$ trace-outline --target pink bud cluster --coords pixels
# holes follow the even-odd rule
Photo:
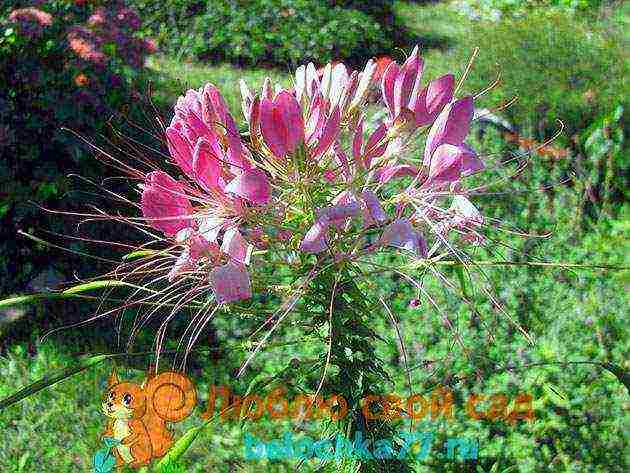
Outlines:
[[[272,242],[274,251],[314,253],[318,258],[349,258],[388,247],[397,248],[416,258],[430,258],[452,231],[463,236],[461,242],[480,242],[479,228],[484,218],[465,196],[462,180],[485,167],[475,152],[465,143],[473,116],[473,97],[454,98],[455,82],[451,74],[422,84],[423,62],[416,47],[404,64],[390,62],[381,77],[381,103],[388,113],[382,122],[370,123],[368,97],[372,90],[377,64],[370,60],[362,71],[350,71],[342,64],[329,64],[319,71],[311,63],[296,70],[293,90],[272,85],[268,78],[258,94],[241,81],[242,107],[248,127],[248,138],[245,142],[218,89],[209,83],[199,90],[191,90],[178,99],[173,118],[166,132],[171,161],[179,170],[180,180],[160,170],[147,174],[142,189],[142,212],[148,224],[162,233],[178,256],[169,274],[170,281],[189,274],[204,275],[218,303],[228,303],[252,297],[248,267],[253,261],[253,249],[262,242]],[[423,153],[416,157],[408,144],[424,130],[428,130]],[[404,176],[411,181],[405,186],[398,180]]]

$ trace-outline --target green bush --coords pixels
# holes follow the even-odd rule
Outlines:
[[[330,2],[322,0],[222,0],[190,2],[178,0],[169,0],[166,4],[137,0],[133,2],[149,20],[147,24],[157,35],[162,46],[181,55],[207,60],[220,60],[244,65],[263,64],[267,65],[294,66],[301,62],[312,60],[321,63],[337,58],[347,60],[352,64],[391,46],[386,26],[381,25],[380,16],[388,17],[387,8],[379,15],[380,8],[370,7],[366,12],[345,6],[354,2]]]
[[[497,20],[503,17],[521,17],[536,9],[551,9],[564,12],[575,13],[583,13],[595,11],[605,3],[611,3],[615,0],[458,0],[453,4],[460,13],[475,19],[483,18],[484,19]]]
[[[493,29],[480,24],[473,33],[481,50],[472,72],[466,83],[467,88],[477,91],[482,90],[500,72],[502,85],[491,93],[496,103],[518,95],[518,101],[505,112],[514,123],[522,127],[521,133],[543,139],[551,137],[558,128],[557,120],[561,120],[566,127],[564,136],[569,137],[584,129],[599,116],[610,113],[612,104],[627,100],[627,85],[625,79],[630,73],[622,38],[612,35],[605,35],[587,27],[584,23],[573,18],[558,14],[533,13],[526,18],[501,21]]]
[[[137,36],[141,24],[138,15],[121,1],[106,1],[59,0],[42,3],[36,8],[25,2],[1,2],[0,7],[0,126],[0,213],[1,225],[0,292],[8,291],[29,279],[41,269],[34,256],[17,249],[25,243],[16,239],[16,230],[34,227],[60,230],[59,217],[48,220],[28,200],[32,199],[49,204],[65,192],[67,185],[66,173],[76,171],[90,178],[98,173],[93,161],[81,163],[77,140],[62,127],[92,136],[104,127],[111,113],[130,101],[132,85],[141,72],[146,55],[154,50],[153,44]]]

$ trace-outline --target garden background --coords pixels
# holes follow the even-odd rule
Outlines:
[[[235,116],[240,116],[239,78],[258,88],[266,76],[290,85],[290,70],[307,61],[339,60],[356,67],[371,57],[401,59],[420,43],[429,77],[452,71],[461,76],[476,47],[480,49],[462,92],[477,93],[500,76],[501,84],[483,97],[482,106],[490,110],[518,95],[516,103],[496,114],[499,121],[475,128],[478,150],[505,155],[506,162],[523,155],[532,159],[522,176],[505,184],[504,192],[483,198],[484,213],[510,222],[532,233],[551,233],[550,239],[515,238],[499,254],[505,259],[628,266],[628,95],[630,8],[627,3],[598,0],[459,0],[448,2],[415,1],[295,0],[35,1],[0,1],[0,296],[51,290],[101,272],[104,263],[82,256],[82,251],[106,257],[117,249],[104,245],[97,249],[74,237],[116,240],[117,226],[77,227],[77,219],[45,210],[73,212],[95,193],[87,180],[99,181],[111,174],[73,131],[130,152],[156,145],[156,115],[168,122],[174,100],[184,91],[210,81],[222,90]],[[466,320],[463,334],[480,360],[474,365],[456,349],[438,317],[428,305],[406,306],[410,296],[394,277],[382,280],[382,289],[395,309],[409,355],[414,391],[429,392],[434,385],[448,386],[456,393],[457,419],[440,428],[440,435],[479,438],[479,459],[455,462],[438,449],[414,467],[419,471],[521,471],[627,471],[628,389],[621,383],[628,368],[628,271],[514,266],[487,269],[505,307],[537,340],[531,348],[517,331],[497,320],[490,333],[444,293],[443,299],[454,317]],[[0,412],[0,468],[3,472],[88,471],[104,424],[99,402],[112,364],[102,364]],[[53,371],[72,364],[82,354],[123,350],[112,320],[39,338],[50,330],[81,320],[95,311],[99,301],[64,300],[28,306],[3,306],[0,310],[0,399]],[[175,428],[179,433],[198,422],[211,384],[226,384],[243,393],[254,378],[232,379],[243,358],[237,342],[247,335],[248,320],[215,320],[197,344],[208,351],[193,356],[190,370],[201,397],[197,414]],[[296,471],[296,461],[245,461],[242,429],[238,423],[218,423],[207,429],[181,461],[181,471]],[[533,394],[536,422],[515,424],[469,420],[462,403],[472,393]],[[322,347],[280,343],[253,362],[258,377],[281,373],[265,389],[281,384],[292,390],[301,358],[321,356]],[[389,390],[404,395],[405,382],[399,343],[384,317],[378,353],[395,372]],[[290,427],[320,438],[318,423],[297,426],[269,419],[243,427],[258,439],[274,438]],[[118,364],[122,377],[141,380],[147,359],[130,357]],[[152,334],[148,330],[136,343],[134,351],[150,350]],[[290,340],[293,328],[288,325],[277,340]],[[302,464],[303,471],[316,471],[317,462]],[[610,363],[620,370],[607,370],[597,363]],[[562,130],[550,145],[538,147]]]

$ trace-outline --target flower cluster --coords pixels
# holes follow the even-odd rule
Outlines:
[[[44,29],[52,25],[52,15],[37,8],[33,7],[14,9],[9,15],[9,21],[18,24],[21,34],[22,34],[28,37],[40,37]]]
[[[145,55],[155,53],[155,44],[151,40],[135,37],[134,34],[141,26],[140,18],[136,12],[122,4],[114,2],[109,8],[98,7],[88,18],[85,26],[81,25],[75,25],[68,30],[67,38],[71,49],[80,59],[96,64],[102,64],[109,58],[104,49],[106,45],[113,44],[116,52],[127,64],[136,69],[143,67]]]
[[[451,74],[422,83],[423,62],[416,47],[403,65],[391,60],[380,78],[381,105],[386,111],[385,119],[372,123],[368,102],[378,64],[370,59],[362,71],[350,71],[342,64],[329,64],[318,71],[312,63],[296,69],[293,89],[273,86],[268,78],[258,93],[241,82],[242,108],[249,130],[242,136],[218,89],[209,83],[199,90],[190,90],[177,100],[174,117],[166,131],[170,159],[180,176],[160,170],[147,173],[141,186],[141,207],[146,224],[161,233],[156,239],[167,243],[167,253],[173,258],[167,267],[170,282],[190,278],[211,289],[218,303],[228,303],[252,297],[248,266],[264,259],[266,254],[307,257],[313,254],[317,265],[355,259],[392,247],[417,259],[427,259],[454,250],[448,237],[460,235],[459,243],[481,243],[480,227],[484,218],[466,196],[463,184],[467,177],[485,168],[483,162],[465,141],[473,118],[473,97],[455,98],[455,80]],[[422,152],[413,151],[424,131],[428,131]]]

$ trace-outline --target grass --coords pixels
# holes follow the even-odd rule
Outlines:
[[[484,318],[481,322],[437,286],[430,287],[451,316],[464,339],[471,342],[472,361],[452,346],[452,337],[426,302],[412,310],[407,303],[414,295],[392,276],[379,280],[392,308],[398,316],[411,363],[414,391],[427,392],[435,384],[453,383],[457,403],[456,418],[452,423],[434,426],[441,441],[448,436],[473,436],[480,439],[479,465],[487,472],[494,464],[515,465],[518,471],[626,471],[624,428],[628,422],[628,392],[612,374],[593,365],[561,364],[557,362],[614,361],[627,371],[630,346],[626,321],[628,272],[590,271],[573,272],[535,268],[487,269],[487,275],[507,310],[537,338],[533,348],[473,289],[472,297]],[[111,364],[106,363],[50,388],[1,412],[0,471],[23,472],[53,471],[88,471],[104,424],[99,405]],[[603,218],[584,225],[576,214],[580,196],[576,190],[558,186],[553,197],[515,181],[508,184],[506,196],[478,198],[486,215],[506,220],[534,232],[554,231],[554,238],[542,243],[533,238],[509,240],[514,249],[502,249],[504,259],[539,258],[549,261],[600,262],[628,266],[628,211],[622,208],[616,221]],[[43,305],[11,326],[0,327],[0,334],[10,340],[0,358],[0,398],[49,373],[75,362],[77,353],[106,351],[117,344],[109,325],[70,330],[41,343],[37,341],[47,323],[53,325],[74,302],[66,301],[59,306]],[[427,75],[435,76],[452,69],[461,75],[476,43],[472,24],[442,3],[427,6],[398,0],[395,7],[400,19],[416,36],[425,38]],[[291,84],[287,72],[184,63],[163,56],[150,59],[149,67],[157,104],[168,108],[184,90],[211,81],[221,89],[234,115],[241,116],[238,80],[244,78],[252,88],[259,88],[266,76],[284,85]],[[191,374],[198,383],[201,401],[193,417],[174,427],[177,436],[199,422],[210,384],[229,384],[236,392],[244,392],[255,375],[271,374],[287,367],[294,358],[303,360],[320,355],[326,347],[298,345],[268,349],[254,363],[247,378],[236,381],[232,375],[242,358],[238,354],[211,361],[200,355],[193,358]],[[182,460],[183,471],[201,472],[266,471],[295,471],[295,462],[248,462],[244,459],[243,432],[238,424],[218,422],[205,431]],[[502,422],[470,421],[462,401],[471,393],[503,393],[512,397],[521,392],[532,392],[537,421],[513,426]],[[388,321],[374,321],[377,330],[385,339],[378,347],[379,356],[389,361],[395,384],[391,389],[404,397],[406,384],[398,344]],[[450,462],[443,451],[435,449],[427,461],[415,465],[416,471],[473,471],[475,465]],[[275,438],[292,425],[269,420],[247,425],[246,431],[261,439]],[[238,330],[239,321],[224,320],[216,325],[220,346],[229,352],[230,341],[243,335]],[[540,162],[525,181],[533,185],[560,177],[561,167]],[[119,365],[123,379],[141,380],[144,360],[127,360]],[[490,131],[478,146],[490,152],[504,153],[506,144]],[[322,436],[319,422],[311,422],[297,429],[316,438]],[[307,464],[304,471],[316,471],[316,463]],[[537,362],[548,365],[517,369]],[[627,22],[627,6],[624,13],[614,12]],[[290,327],[282,335],[294,336]]]
[[[168,110],[182,92],[190,88],[197,89],[209,81],[220,89],[231,111],[235,117],[242,117],[239,81],[243,79],[252,90],[260,90],[266,77],[270,78],[273,84],[279,84],[285,87],[291,84],[289,74],[271,69],[244,69],[226,64],[210,65],[186,62],[180,62],[167,56],[159,56],[148,59],[148,79],[152,81],[156,104]]]

